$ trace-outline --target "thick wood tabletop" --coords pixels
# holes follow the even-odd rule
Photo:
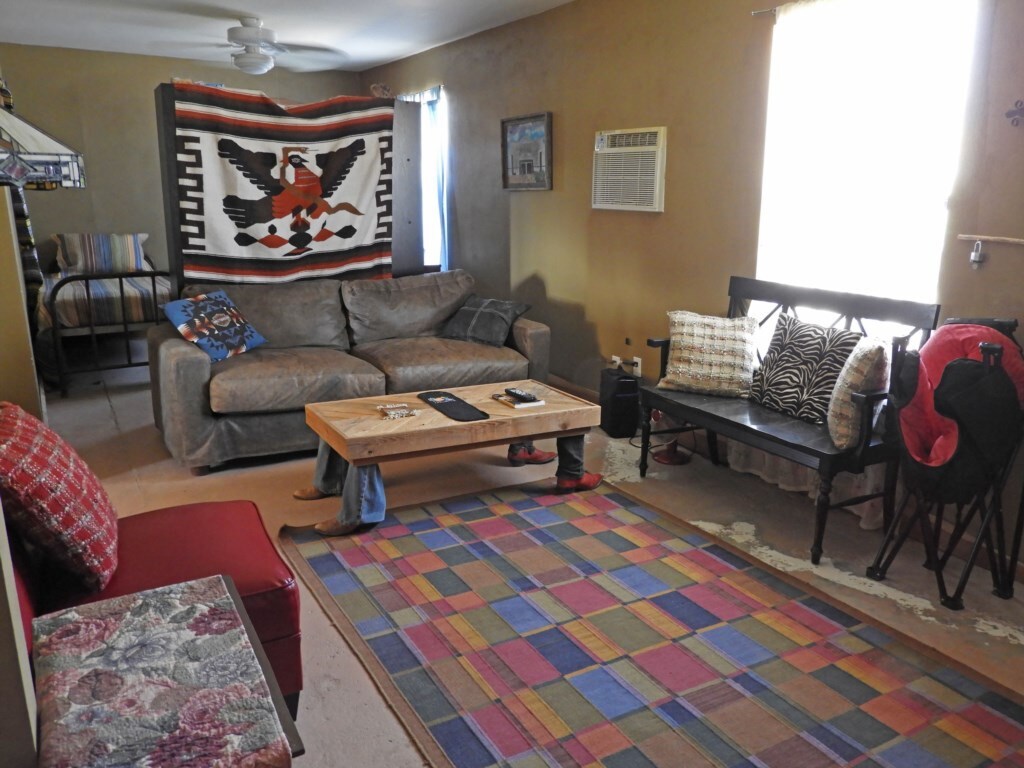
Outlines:
[[[307,404],[306,423],[342,456],[357,466],[488,445],[506,444],[517,439],[535,439],[582,434],[600,423],[600,406],[533,380],[518,381],[453,388],[445,390],[488,413],[489,419],[461,423],[451,419],[418,398],[416,393],[389,395]],[[545,401],[544,405],[515,409],[493,400],[491,395],[503,392],[506,387],[517,387],[530,392]],[[376,406],[403,403],[419,412],[414,416],[395,419],[384,419]]]

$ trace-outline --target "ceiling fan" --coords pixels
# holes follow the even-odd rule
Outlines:
[[[264,27],[263,20],[257,17],[241,17],[239,26],[230,27],[227,32],[227,45],[241,49],[232,54],[233,65],[244,72],[255,75],[265,74],[277,65],[294,72],[311,72],[341,69],[348,58],[344,52],[335,48],[311,43],[278,42],[276,31]]]
[[[266,73],[274,67],[276,55],[287,53],[287,48],[277,43],[276,31],[263,27],[263,21],[256,17],[241,17],[239,26],[230,27],[227,32],[228,43],[243,49],[232,54],[233,63],[239,69],[249,74],[257,75]]]

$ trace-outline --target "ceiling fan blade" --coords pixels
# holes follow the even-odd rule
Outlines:
[[[336,70],[344,68],[348,60],[347,54],[340,50],[324,46],[300,44],[289,41],[284,46],[286,50],[279,58],[278,62],[281,67],[296,72],[310,72]]]
[[[263,51],[269,54],[276,56],[290,53],[290,47],[277,42],[272,43],[264,43],[260,46]]]

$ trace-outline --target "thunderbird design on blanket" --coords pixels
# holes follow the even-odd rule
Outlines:
[[[175,125],[184,278],[238,282],[275,282],[356,272],[359,277],[389,276],[391,260],[391,200],[393,100],[342,96],[311,104],[284,107],[262,93],[189,84],[175,84]]]
[[[292,233],[287,239],[278,235],[276,225],[270,224],[266,237],[256,238],[244,230],[235,236],[235,242],[244,247],[258,242],[272,249],[289,245],[293,248],[284,255],[300,255],[311,250],[308,244],[333,237],[352,238],[357,232],[357,228],[349,224],[336,231],[329,230],[324,222],[318,232],[310,234],[310,221],[342,210],[362,217],[362,212],[346,201],[333,205],[325,200],[340,186],[358,157],[365,154],[365,141],[359,139],[340,149],[316,155],[316,165],[322,169],[321,177],[310,170],[307,162],[299,153],[309,153],[309,147],[287,146],[282,149],[279,176],[274,176],[275,157],[272,153],[249,151],[230,139],[221,139],[218,143],[219,154],[237,168],[264,196],[254,199],[246,199],[232,194],[223,198],[223,212],[241,229],[283,218],[290,218],[289,228]]]

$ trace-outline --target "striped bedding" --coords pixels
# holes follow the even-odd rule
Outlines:
[[[88,283],[95,315],[91,323],[96,326],[118,325],[123,322],[119,283],[123,285],[128,323],[155,321],[152,298],[152,279],[148,277],[90,279]],[[56,313],[62,328],[77,328],[90,326],[90,308],[85,281],[75,281],[61,287],[57,300]],[[40,330],[50,328],[53,324],[49,309],[49,297],[57,283],[69,275],[63,273],[44,275],[37,306],[37,323]],[[172,299],[168,277],[156,277],[156,298],[158,318],[160,311],[159,307]]]

